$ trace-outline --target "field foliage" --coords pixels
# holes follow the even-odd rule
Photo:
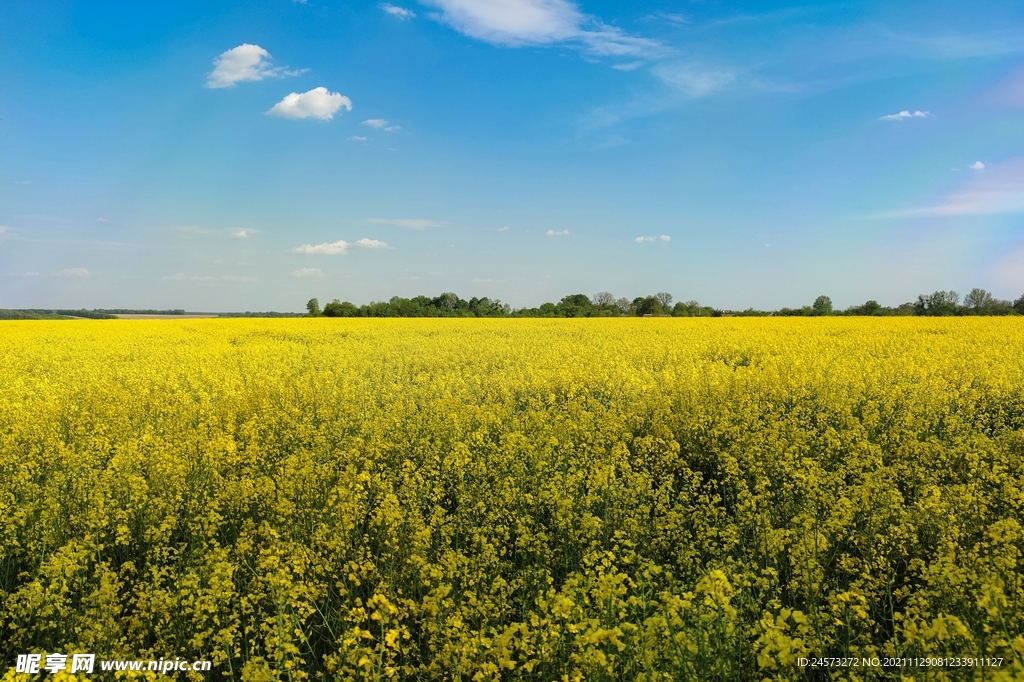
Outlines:
[[[998,656],[1005,662],[984,680],[1024,676],[1024,326],[1019,319],[864,319],[334,320],[321,318],[283,321],[9,322],[0,327],[0,656],[8,667],[19,652],[82,651],[109,657],[214,659],[214,679],[632,680],[897,679],[901,671],[852,669],[806,674],[795,663],[800,656]],[[907,669],[906,678],[981,679],[982,672]]]

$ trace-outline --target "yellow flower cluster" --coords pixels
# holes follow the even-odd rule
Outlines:
[[[715,319],[463,320],[323,319],[118,322],[8,322],[0,330],[0,656],[7,667],[25,652],[95,652],[99,658],[211,658],[214,680],[520,680],[975,679],[1020,679],[1024,674],[1024,325],[1017,319]],[[807,657],[999,658],[996,668],[849,667],[813,672],[799,664]]]

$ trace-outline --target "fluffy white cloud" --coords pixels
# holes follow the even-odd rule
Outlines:
[[[317,245],[307,244],[292,249],[294,253],[325,255],[342,255],[346,253],[349,245],[345,240],[339,240],[334,242],[322,243]]]
[[[667,235],[661,235],[659,236],[641,236],[635,238],[635,242],[639,243],[661,241],[668,242],[666,241],[671,241],[671,237]]]
[[[292,119],[316,118],[322,120],[330,120],[338,110],[344,108],[350,112],[352,108],[352,104],[349,98],[339,93],[330,93],[326,87],[318,87],[304,93],[292,93],[286,96],[266,113],[272,115]]]
[[[326,276],[322,270],[318,268],[302,268],[293,271],[291,276],[298,278],[321,278]]]
[[[974,170],[981,170],[985,168],[986,166],[984,163],[979,160],[969,166],[969,168],[973,169]]]
[[[930,112],[919,110],[912,112],[906,109],[895,114],[886,115],[879,117],[879,120],[903,120],[915,118],[926,118],[931,116]]]
[[[65,277],[82,277],[87,276],[91,273],[85,268],[66,268],[68,269],[63,269],[55,273],[55,275]]]
[[[362,238],[355,242],[360,247],[372,249],[384,248],[388,248],[388,244],[386,242],[378,240],[366,238]]]
[[[383,3],[379,6],[385,13],[403,20],[413,18],[417,15],[412,11],[405,8],[393,5],[389,3]]]
[[[253,44],[242,44],[223,53],[214,59],[214,69],[208,76],[207,87],[212,89],[230,87],[239,82],[248,81],[259,81],[269,77],[279,77],[299,74],[303,71],[289,71],[281,67],[275,67],[271,65],[271,56],[264,48]]]
[[[241,239],[248,238],[252,236],[252,230],[242,229],[235,229],[230,232],[232,237]]]
[[[552,229],[548,229],[546,233],[547,236],[564,236],[569,234],[569,230],[567,229],[559,231],[556,231]]]
[[[440,20],[465,35],[496,44],[514,46],[572,43],[581,45],[591,53],[604,56],[651,56],[668,53],[666,48],[658,41],[632,36],[582,13],[575,4],[566,0],[421,0],[425,4],[438,8],[440,12]]]
[[[447,224],[441,221],[425,219],[396,219],[372,218],[367,221],[376,224],[381,224],[397,226],[411,229],[420,230],[432,227],[439,227]]]

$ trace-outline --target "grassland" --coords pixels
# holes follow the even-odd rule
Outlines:
[[[1024,529],[1024,324],[1020,319],[819,319],[401,320],[239,320],[12,322],[0,326],[0,655],[8,666],[22,652],[92,652],[109,657],[214,659],[214,679],[716,680],[781,679],[1019,679],[1024,673]],[[797,665],[801,656],[1000,657],[1000,667],[806,669]]]

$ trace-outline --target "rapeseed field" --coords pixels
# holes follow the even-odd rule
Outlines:
[[[496,680],[1021,679],[1024,675],[1024,323],[1019,319],[654,319],[590,320],[254,320],[11,322],[0,327],[0,652],[6,667],[22,652],[93,652],[106,657],[211,659],[210,680]],[[801,658],[895,659],[889,667],[809,668]],[[959,657],[1002,659],[990,668],[916,665],[907,661]]]

